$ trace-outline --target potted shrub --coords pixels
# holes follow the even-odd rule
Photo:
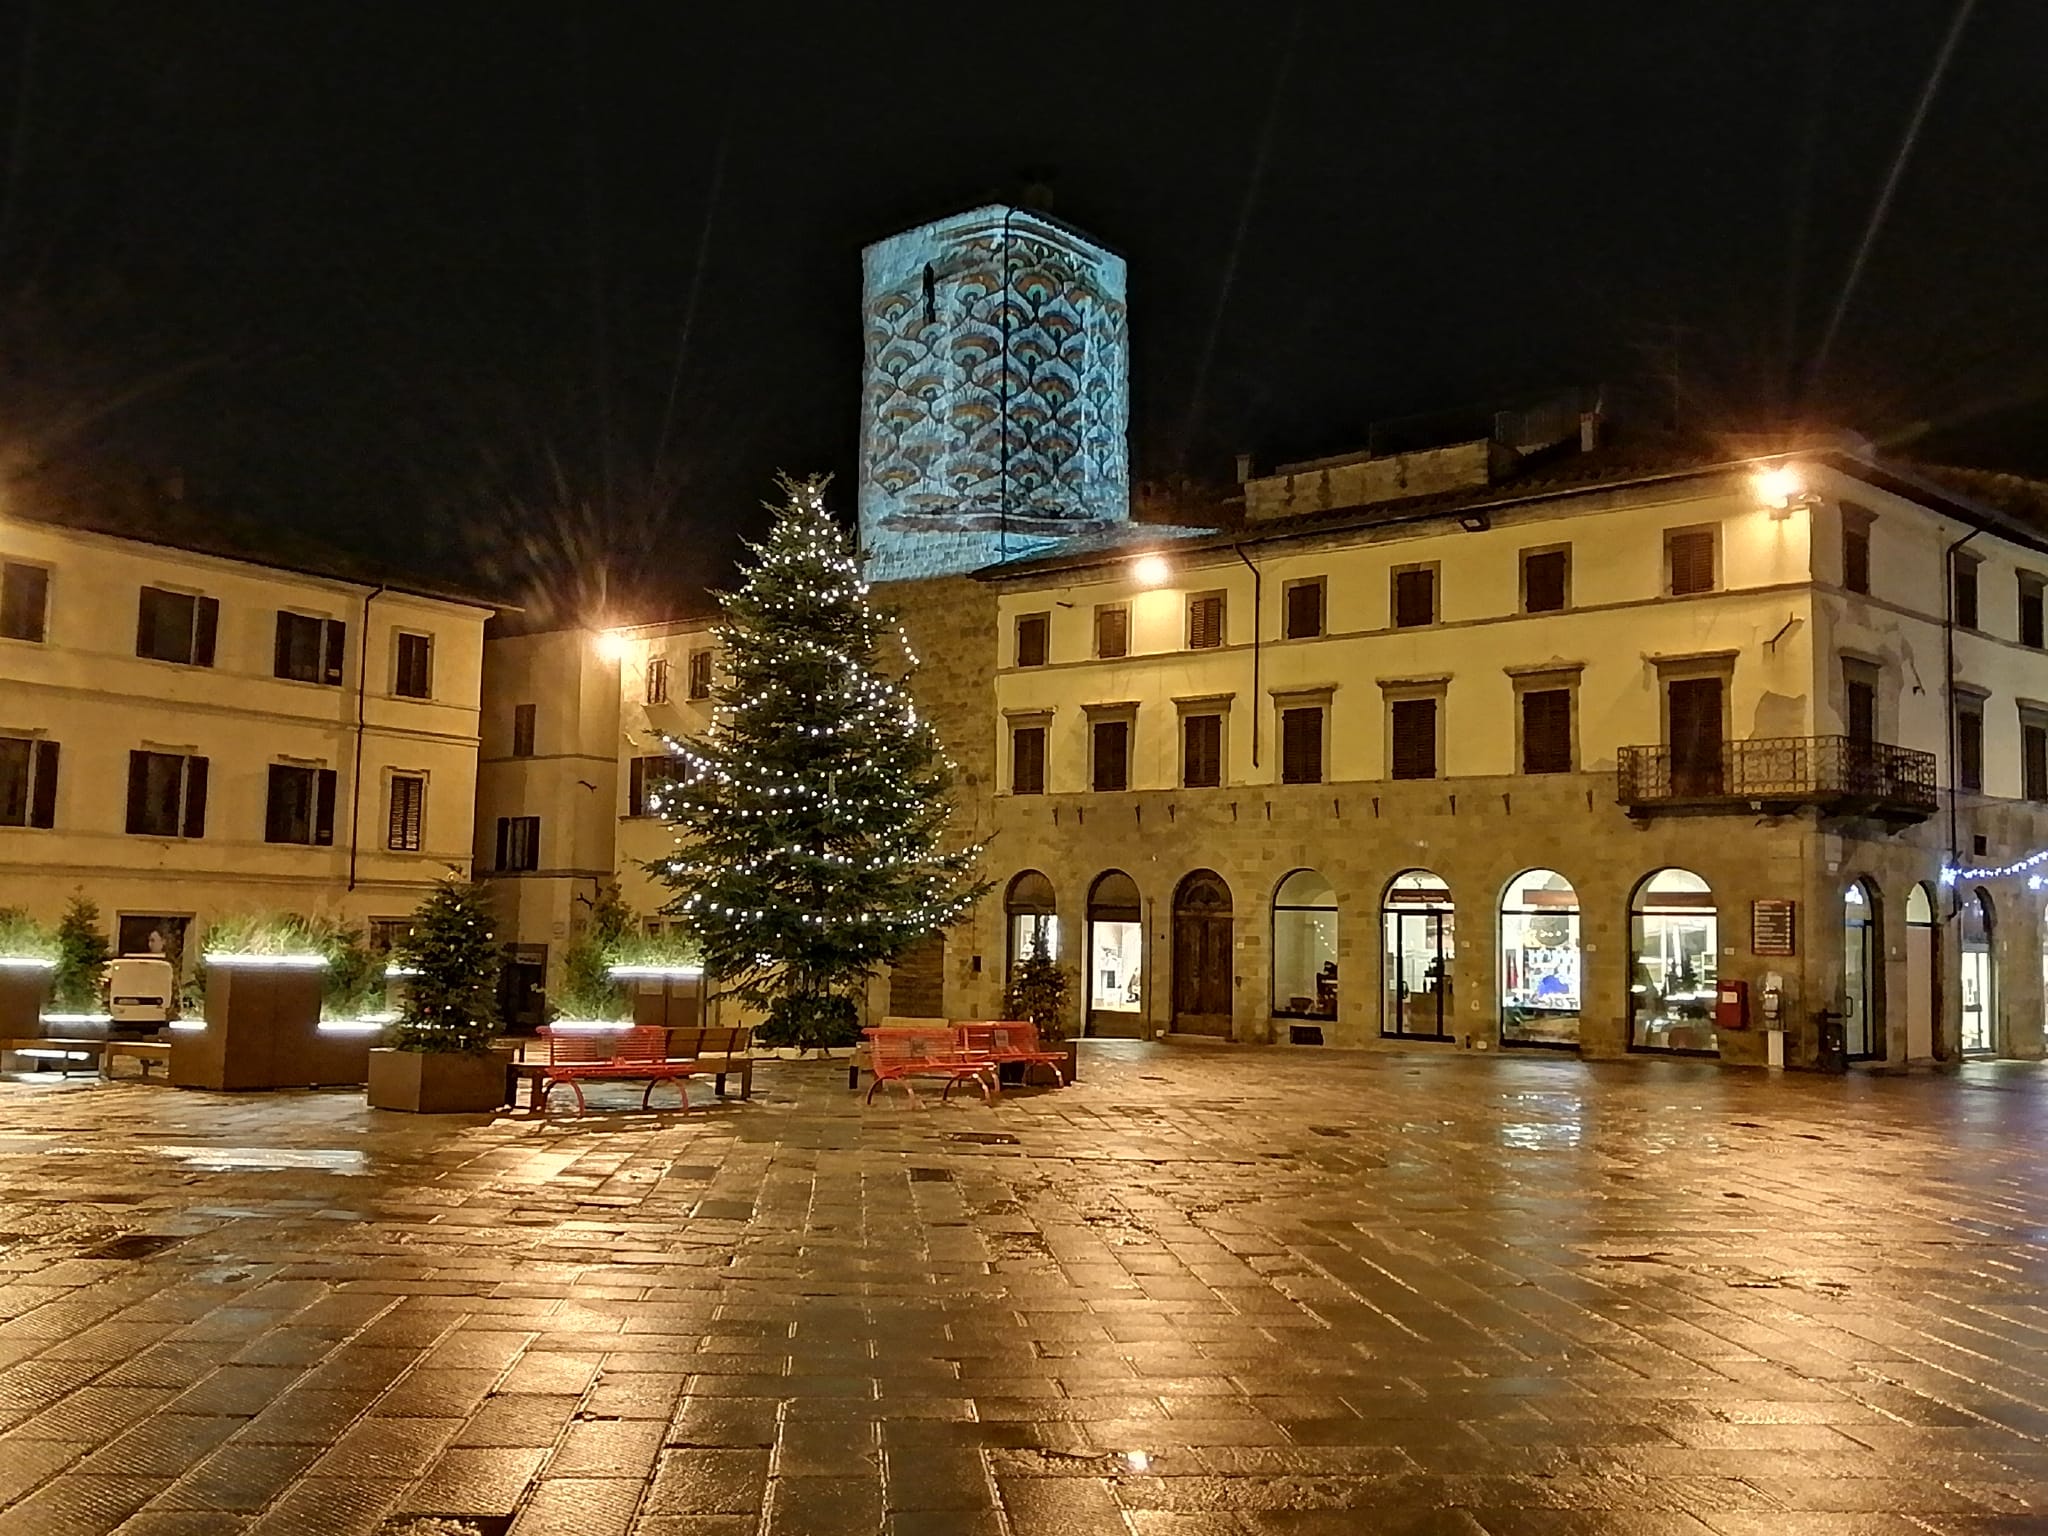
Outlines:
[[[828,992],[787,994],[774,1000],[757,1035],[763,1044],[777,1048],[784,1058],[799,1058],[813,1051],[826,1056],[848,1056],[860,1040],[858,1010],[853,998]]]
[[[500,960],[491,912],[483,888],[450,873],[415,913],[411,933],[394,949],[394,957],[409,973],[409,985],[385,1046],[369,1052],[368,1101],[372,1107],[426,1113],[479,1113],[494,1110],[507,1103],[507,1058],[492,1047],[498,1026],[496,991]]]
[[[42,1010],[50,994],[58,958],[58,947],[54,937],[20,909],[0,908],[0,1039],[30,1039],[40,1035]]]
[[[1078,1044],[1067,1038],[1066,1027],[1072,983],[1069,973],[1052,960],[1042,931],[1035,934],[1029,954],[1014,967],[1004,1002],[1006,1017],[1035,1025],[1041,1043],[1047,1049],[1065,1048],[1065,1077],[1071,1083],[1078,1075]]]
[[[101,917],[96,904],[81,893],[73,895],[55,932],[55,967],[51,984],[51,1005],[54,1011],[81,1014],[101,1012],[107,967],[113,955],[112,946],[101,929]]]

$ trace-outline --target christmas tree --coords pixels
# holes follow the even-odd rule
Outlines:
[[[725,619],[715,632],[724,662],[706,735],[670,743],[682,770],[660,798],[680,851],[651,867],[679,893],[667,908],[700,947],[707,971],[741,999],[767,1011],[770,1043],[847,1043],[854,1037],[855,995],[865,979],[916,941],[959,921],[987,888],[973,877],[981,845],[945,849],[953,773],[933,729],[915,707],[906,679],[884,669],[883,643],[901,636],[892,619],[872,605],[846,538],[826,507],[823,479],[780,482],[787,497],[767,538],[752,551],[739,591],[720,597]]]
[[[498,1027],[496,988],[500,964],[492,913],[482,887],[452,874],[442,880],[414,913],[410,933],[393,948],[393,959],[409,976],[398,1018],[391,1031],[391,1043],[399,1049],[427,1052],[478,1052],[486,1050]]]
[[[1028,1021],[1036,1026],[1041,1042],[1052,1046],[1063,1042],[1071,987],[1071,976],[1052,959],[1044,929],[1035,930],[1028,955],[1014,967],[1005,998],[1005,1017]]]
[[[57,952],[51,995],[52,1004],[61,1011],[92,1012],[101,1007],[106,973],[113,949],[101,929],[101,915],[96,903],[79,892],[71,898],[54,934]]]

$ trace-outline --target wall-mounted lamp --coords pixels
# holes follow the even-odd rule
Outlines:
[[[1813,505],[1816,498],[1808,488],[1803,472],[1795,464],[1784,463],[1760,469],[1752,478],[1752,487],[1757,500],[1777,518],[1787,517],[1797,507]]]
[[[627,646],[626,638],[622,632],[615,630],[608,630],[598,633],[595,642],[595,648],[601,659],[610,663],[622,662],[626,654]]]
[[[1487,531],[1491,525],[1489,516],[1482,510],[1463,514],[1458,519],[1460,527],[1466,531],[1473,532]]]
[[[1148,588],[1154,588],[1164,585],[1171,578],[1172,572],[1169,562],[1161,555],[1153,553],[1139,556],[1132,565],[1132,577],[1138,585]]]

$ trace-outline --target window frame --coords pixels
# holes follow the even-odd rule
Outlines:
[[[1278,777],[1280,783],[1294,785],[1319,785],[1329,782],[1329,755],[1330,699],[1321,695],[1276,696],[1275,738],[1279,756]],[[1312,776],[1297,776],[1291,759],[1288,729],[1291,717],[1314,717],[1316,731],[1314,772]]]
[[[536,754],[537,736],[537,703],[524,702],[513,705],[513,717],[508,756],[517,759],[533,758]]]
[[[1662,591],[1664,596],[1675,597],[1706,595],[1724,590],[1722,560],[1721,527],[1720,523],[1698,523],[1666,528],[1663,532],[1663,574]],[[1708,578],[1705,585],[1680,590],[1677,583],[1678,567],[1675,555],[1680,542],[1697,538],[1706,539]]]
[[[1580,772],[1581,768],[1579,702],[1580,668],[1551,668],[1511,673],[1514,694],[1515,770],[1519,777],[1552,777]],[[1544,767],[1531,766],[1528,726],[1529,699],[1533,696],[1563,694],[1565,698],[1565,760],[1562,766]]]
[[[1952,789],[1958,793],[1985,794],[1984,716],[1988,695],[1958,687],[1955,691],[1951,708],[1953,753],[1951,768]]]
[[[1390,782],[1427,782],[1446,778],[1445,745],[1445,722],[1448,679],[1430,680],[1382,680],[1384,759],[1382,765],[1384,779]],[[1433,707],[1432,771],[1426,775],[1397,773],[1397,721],[1404,716],[1395,706],[1428,701]]]
[[[2024,648],[2035,650],[2048,649],[2048,578],[2038,572],[2022,568],[2016,572],[2016,634],[2018,642]]]
[[[324,614],[309,613],[303,610],[280,608],[276,612],[272,675],[277,679],[326,687],[338,687],[343,683],[346,663],[347,621]],[[286,631],[295,624],[313,625],[314,658],[310,676],[287,670],[293,659]]]
[[[334,844],[338,778],[336,770],[312,763],[271,761],[267,766],[263,842],[272,845],[329,847]],[[279,787],[288,777],[305,785],[303,836],[291,835],[299,830],[297,823],[285,828],[280,819]]]
[[[541,818],[536,814],[515,816],[500,816],[497,821],[493,871],[497,873],[531,873],[540,870]],[[516,844],[524,849],[527,862],[513,862],[511,857]]]
[[[686,700],[690,702],[704,702],[712,697],[714,682],[714,649],[708,646],[699,646],[688,651],[686,666]]]
[[[143,583],[138,586],[136,658],[174,665],[213,668],[216,659],[220,600],[197,590]],[[170,633],[184,628],[186,644],[182,655],[166,655],[157,643],[166,631],[161,612],[152,613],[152,599],[171,599],[191,604],[190,619],[183,625],[170,625]],[[145,640],[152,642],[151,648],[144,649]]]
[[[0,639],[24,644],[43,645],[48,643],[53,567],[40,561],[7,559],[0,561]],[[17,573],[33,573],[41,579],[33,616],[32,633],[14,633],[6,626],[8,589]]]
[[[56,803],[61,777],[61,748],[57,741],[44,734],[0,733],[0,744],[19,744],[21,751],[21,817],[17,820],[5,814],[5,806],[0,804],[0,827],[23,830],[54,830],[56,825]]]
[[[2031,803],[2048,803],[2048,707],[2022,702],[2018,705],[2021,769],[2020,798]]]
[[[386,778],[385,809],[385,852],[422,853],[425,847],[424,835],[429,775],[423,770],[406,770],[388,771]],[[413,812],[402,827],[400,820],[400,784],[415,785]]]
[[[1088,786],[1092,793],[1119,794],[1128,792],[1133,788],[1136,739],[1136,705],[1124,704],[1115,706],[1091,707],[1086,710],[1088,726]],[[1122,783],[1113,785],[1103,784],[1102,730],[1113,726],[1121,728],[1123,745],[1120,771]]]
[[[392,662],[391,697],[420,701],[433,700],[434,666],[434,637],[431,632],[393,629],[391,642]],[[418,642],[423,654],[421,688],[416,693],[403,686],[409,681],[405,659],[409,642]]]
[[[1840,503],[1840,541],[1841,583],[1843,591],[1861,596],[1870,596],[1870,566],[1872,547],[1872,530],[1877,517],[1874,512],[1856,503]],[[1855,559],[1851,559],[1852,548],[1859,551]],[[1860,582],[1851,578],[1860,574]]]
[[[666,705],[670,700],[670,658],[664,654],[654,653],[647,656],[643,679],[643,702],[648,705]]]
[[[1036,669],[1050,665],[1050,646],[1051,614],[1048,609],[1015,615],[1012,630],[1012,645],[1013,665],[1019,669]],[[1035,659],[1027,659],[1026,637],[1027,629],[1036,635]]]
[[[1975,633],[1982,633],[1982,598],[1980,572],[1982,557],[1965,550],[1952,550],[1950,556],[1949,586],[1950,617],[1955,627]],[[1968,594],[1967,618],[1963,599],[1966,590]]]
[[[1184,602],[1184,645],[1187,650],[1219,650],[1228,647],[1228,616],[1227,593],[1223,588],[1188,593]],[[1204,642],[1202,638],[1204,631],[1198,627],[1198,611],[1206,613],[1212,603],[1214,614],[1214,637]]]
[[[130,749],[125,834],[162,839],[197,840],[204,838],[211,762],[204,754],[141,747]],[[138,778],[146,784],[149,759],[171,760],[177,763],[177,798],[170,820],[175,830],[163,831],[136,824]]]
[[[1328,636],[1328,609],[1327,576],[1316,576],[1285,581],[1282,586],[1281,609],[1281,640],[1286,641],[1310,640],[1324,638]],[[1301,633],[1295,632],[1293,600],[1297,592],[1313,591],[1316,597],[1315,622],[1312,631]]]
[[[1411,630],[1432,627],[1441,622],[1441,596],[1440,561],[1404,563],[1391,567],[1389,573],[1389,628],[1395,630]],[[1403,620],[1401,598],[1403,577],[1427,576],[1429,584],[1429,614],[1428,619],[1410,623]]]
[[[1008,749],[1006,769],[1009,793],[1013,795],[1042,796],[1048,792],[1049,766],[1051,738],[1051,715],[1047,713],[1034,713],[1010,718],[1007,724]],[[1018,773],[1020,744],[1023,738],[1032,735],[1037,737],[1037,780],[1035,785],[1021,784]]]
[[[671,753],[641,753],[628,759],[627,817],[637,819],[653,817],[661,814],[651,806],[651,797],[659,788],[675,783],[677,760]],[[657,763],[663,765],[663,772],[654,772],[647,765]]]
[[[1131,609],[1127,600],[1095,604],[1093,615],[1091,643],[1094,658],[1100,660],[1126,659],[1130,656],[1131,626]],[[1112,652],[1103,648],[1104,620],[1112,614],[1119,615],[1120,647]]]
[[[1222,788],[1227,783],[1228,715],[1227,706],[1219,702],[1179,710],[1179,750],[1180,762],[1179,787],[1186,789]],[[1195,721],[1214,721],[1214,777],[1206,780],[1199,780],[1192,776],[1193,755],[1190,750],[1190,730]]]
[[[1572,606],[1572,545],[1568,542],[1524,548],[1518,552],[1518,611],[1524,616],[1569,612]],[[1529,569],[1532,560],[1553,555],[1559,557],[1561,564],[1559,591],[1560,601],[1556,607],[1533,608],[1530,599]]]

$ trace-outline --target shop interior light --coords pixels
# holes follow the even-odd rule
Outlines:
[[[204,957],[205,964],[256,969],[323,969],[329,965],[328,957],[315,953],[288,953],[274,954],[239,952],[208,952]]]

